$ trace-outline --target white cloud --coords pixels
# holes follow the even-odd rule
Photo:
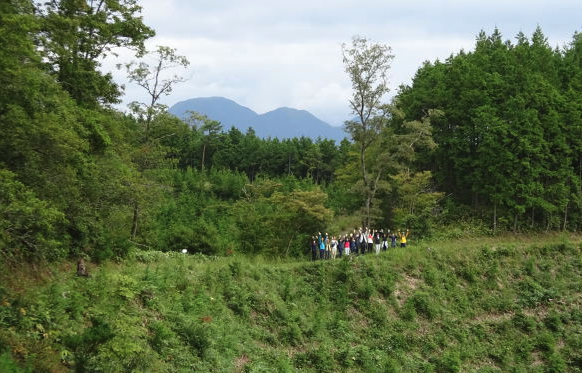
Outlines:
[[[530,35],[539,24],[552,45],[561,45],[569,41],[573,33],[581,28],[582,3],[577,1],[505,0],[476,1],[460,0],[427,1],[413,0],[247,0],[243,2],[231,0],[168,0],[164,1],[142,0],[144,22],[156,30],[157,36],[147,45],[167,45],[178,49],[178,53],[188,57],[192,64],[185,74],[190,79],[176,87],[172,95],[162,100],[169,105],[188,98],[207,96],[225,96],[258,112],[265,112],[284,105],[308,110],[324,120],[337,124],[349,117],[348,99],[351,87],[342,65],[341,44],[350,41],[352,35],[362,35],[391,46],[395,55],[390,74],[393,95],[400,84],[408,84],[424,60],[446,59],[451,53],[472,49],[476,35],[482,29],[489,33],[497,26],[506,39],[512,39],[520,30]],[[143,92],[128,84],[124,101],[143,100]],[[111,69],[115,61],[111,59],[104,64],[106,70]],[[127,52],[119,56],[124,62],[132,58]],[[124,81],[123,73],[114,72],[118,81]]]

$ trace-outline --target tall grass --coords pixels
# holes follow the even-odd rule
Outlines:
[[[123,263],[108,263],[92,268],[90,278],[77,278],[71,265],[56,269],[32,278],[22,271],[3,272],[0,288],[0,371],[13,372],[182,372],[198,371],[205,372],[423,372],[582,372],[582,247],[576,237],[544,236],[529,240],[507,237],[455,242],[414,242],[410,247],[332,261],[314,262],[258,257],[207,258],[202,256],[149,254]]]

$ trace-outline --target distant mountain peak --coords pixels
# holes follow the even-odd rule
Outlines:
[[[265,138],[289,138],[305,136],[314,139],[321,137],[341,141],[345,136],[343,129],[324,122],[308,111],[289,107],[280,107],[260,115],[248,107],[243,106],[228,98],[217,96],[213,97],[206,97],[194,98],[178,102],[169,109],[170,113],[185,119],[189,110],[205,115],[211,119],[221,122],[223,128],[228,129],[233,126],[242,131],[246,131],[250,126],[254,129],[257,136]]]

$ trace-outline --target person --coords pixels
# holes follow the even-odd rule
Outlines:
[[[406,232],[403,233],[401,230],[399,233],[400,243],[400,247],[403,248],[405,248],[407,243],[407,238],[409,234],[409,230],[407,228]]]
[[[356,251],[357,244],[355,236],[351,235],[349,239],[349,246],[350,252],[352,252]]]
[[[370,253],[372,252],[373,246],[373,238],[372,231],[368,230],[367,231],[367,252]]]
[[[330,244],[331,250],[331,258],[334,259],[336,258],[337,252],[337,247],[338,243],[335,236],[332,236],[332,239]]]
[[[381,230],[382,247],[382,251],[386,251],[388,246],[387,241],[387,233],[384,232],[384,229]]]
[[[320,260],[323,260],[325,255],[325,242],[322,236],[321,232],[319,232],[318,237],[319,244],[319,248]]]
[[[396,243],[397,237],[395,233],[393,232],[392,231],[389,235],[389,237],[391,241],[391,248],[396,248]]]
[[[350,254],[350,241],[347,235],[345,236],[344,237],[344,254],[347,256],[351,255]]]
[[[380,232],[376,231],[375,230],[374,239],[374,247],[376,255],[377,255],[380,253],[381,245],[381,239]]]
[[[360,250],[361,244],[361,229],[360,231],[355,233],[355,244],[353,252],[354,255],[358,255]]]
[[[331,255],[331,241],[329,236],[327,232],[326,231],[325,238],[325,257],[326,259],[330,259]]]
[[[312,236],[311,239],[310,246],[311,244],[311,249],[312,261],[316,261],[317,259],[317,255],[318,247],[317,240],[315,236]]]

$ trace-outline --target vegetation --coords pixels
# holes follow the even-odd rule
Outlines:
[[[582,371],[582,320],[581,305],[582,245],[579,237],[553,236],[528,240],[523,237],[465,241],[457,244],[417,245],[380,254],[332,261],[309,262],[251,259],[247,256],[210,257],[177,253],[141,252],[132,260],[89,268],[90,278],[77,278],[67,262],[57,269],[39,268],[37,277],[30,274],[30,268],[21,268],[9,274],[2,269],[0,293],[0,371],[153,372],[263,372],[268,371],[345,372],[578,372]]]
[[[221,124],[193,112],[188,124],[168,114],[159,100],[183,80],[173,69],[188,66],[188,61],[169,46],[146,52],[143,42],[155,33],[141,22],[140,8],[134,0],[87,3],[61,0],[37,6],[28,0],[15,0],[2,3],[0,38],[6,47],[1,49],[0,120],[2,128],[0,163],[0,251],[4,260],[15,264],[22,260],[57,260],[81,253],[96,261],[125,257],[137,250],[188,251],[216,255],[234,252],[302,257],[309,235],[336,226],[336,221],[350,222],[345,231],[363,224],[381,228],[410,228],[417,239],[459,226],[485,233],[504,231],[580,230],[582,219],[582,172],[580,104],[580,34],[563,50],[551,50],[539,28],[530,39],[520,34],[516,45],[502,41],[498,30],[490,36],[480,33],[474,53],[461,52],[444,62],[426,63],[418,72],[411,87],[402,87],[391,104],[383,101],[387,88],[386,74],[392,57],[389,47],[360,37],[344,48],[344,61],[355,92],[350,104],[358,118],[345,124],[350,137],[339,144],[327,139],[260,139],[251,128],[245,134],[233,128],[224,132]],[[127,63],[128,80],[147,90],[149,102],[134,102],[126,115],[108,107],[119,100],[120,90],[116,83],[98,69],[100,60],[115,48],[135,49],[138,58],[153,58]]]
[[[570,45],[552,50],[540,28],[529,38],[519,33],[516,44],[503,40],[499,31],[478,34],[474,52],[462,51],[444,61],[427,62],[418,71],[411,85],[401,88],[392,102],[384,102],[391,48],[357,37],[344,51],[344,62],[355,92],[350,103],[357,120],[345,123],[349,137],[338,144],[329,139],[259,139],[250,127],[246,134],[193,112],[187,123],[169,114],[159,100],[184,79],[173,71],[189,63],[170,46],[147,52],[143,43],[155,34],[142,20],[137,0],[84,1],[56,0],[39,5],[29,0],[0,1],[0,368],[1,372],[236,371],[417,371],[454,372],[533,371],[554,372],[582,370],[579,276],[582,266],[579,240],[545,240],[557,231],[580,232],[582,224],[582,35],[576,32]],[[413,248],[370,257],[307,264],[308,237],[319,230],[341,234],[363,224],[381,228],[411,228]],[[122,93],[119,85],[99,69],[101,60],[119,47],[135,51],[139,60],[125,65],[129,81],[148,91],[149,103],[134,102],[126,114],[112,109]],[[509,230],[539,234],[539,245],[495,244],[470,247],[455,246],[454,239],[497,237]],[[70,258],[85,258],[92,277],[73,278]],[[437,244],[418,244],[430,238]]]
[[[482,32],[478,36],[474,51],[469,53],[463,51],[442,62],[427,63],[417,72],[412,86],[403,88],[399,96],[399,101],[407,119],[421,119],[428,109],[440,109],[444,114],[440,119],[432,121],[434,141],[439,145],[433,150],[424,154],[420,167],[433,171],[440,191],[453,195],[456,202],[471,206],[477,213],[487,217],[494,229],[511,226],[513,230],[524,229],[579,229],[582,221],[580,214],[582,183],[582,169],[580,140],[582,133],[580,90],[582,34],[576,33],[570,45],[560,49],[551,49],[540,27],[528,38],[522,33],[518,34],[516,44],[504,40],[497,29],[489,36]]]

